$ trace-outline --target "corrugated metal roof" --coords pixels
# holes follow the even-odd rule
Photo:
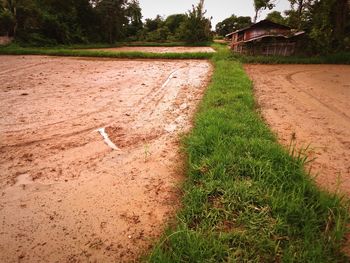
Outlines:
[[[240,41],[244,43],[245,43],[254,41],[265,38],[272,37],[278,38],[279,37],[283,38],[288,39],[298,36],[299,36],[305,33],[304,31],[299,31],[301,32],[298,32],[294,34],[288,36],[280,34],[275,35],[277,34],[265,35],[260,36],[244,41]]]
[[[237,33],[248,30],[249,29],[254,28],[263,24],[266,24],[273,25],[287,29],[291,29],[290,27],[280,24],[273,22],[269,20],[265,19],[266,20],[262,20],[248,27],[243,28],[230,33],[225,36],[227,37]]]

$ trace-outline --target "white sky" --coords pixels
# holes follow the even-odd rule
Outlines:
[[[207,10],[207,17],[213,17],[212,23],[213,27],[219,22],[228,17],[234,14],[238,16],[249,16],[254,17],[254,13],[253,0],[205,0],[205,7]],[[171,14],[184,13],[191,9],[192,4],[197,4],[200,0],[139,0],[141,6],[144,19],[149,18],[154,18],[158,14],[163,16],[167,16]],[[272,10],[283,11],[289,9],[290,5],[288,0],[277,0],[277,7]],[[266,14],[271,11],[267,11],[263,12],[259,18],[261,19],[265,18]]]

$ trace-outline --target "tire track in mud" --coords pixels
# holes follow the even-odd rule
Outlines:
[[[69,139],[67,138],[72,137],[83,134],[84,133],[88,133],[90,132],[95,131],[100,127],[105,125],[99,125],[97,126],[91,127],[80,130],[74,132],[61,134],[57,134],[50,137],[39,139],[31,141],[23,142],[15,144],[7,145],[1,145],[0,143],[0,150],[5,150],[9,148],[17,147],[21,147],[30,146],[34,144],[40,143],[47,142],[51,140],[56,140],[60,138],[64,138]]]
[[[143,98],[136,103],[136,105],[143,105],[138,111],[137,109],[138,115],[145,115],[145,111],[151,104],[155,104],[155,107],[151,107],[156,108],[167,92],[166,87],[169,82],[174,74],[186,67],[186,65],[173,71],[167,78],[161,86],[157,86],[148,93],[144,94]],[[17,147],[28,146],[37,143],[45,142],[56,139],[65,137],[66,138],[78,135],[79,134],[89,132],[96,130],[100,127],[108,126],[108,122],[100,125],[70,133],[66,133],[58,135],[54,135],[50,137],[16,144],[10,145],[0,145],[0,149],[4,148],[13,147]],[[53,123],[41,125],[42,128],[54,126],[58,124],[66,124],[72,121],[81,119],[83,117],[90,116],[94,114],[97,114],[108,111],[112,105],[111,101],[108,105],[97,111],[87,113],[79,115],[76,117]],[[148,115],[152,115],[155,109],[152,109]],[[15,126],[19,124],[7,124],[10,126]],[[131,123],[124,123],[125,126],[127,126]],[[40,121],[36,122],[30,122],[33,123],[40,123]],[[26,128],[24,131],[30,132]],[[18,131],[23,131],[21,130],[15,130]],[[49,93],[45,95],[50,95]],[[59,127],[56,128],[59,129]]]
[[[19,72],[26,69],[31,69],[32,72],[33,68],[39,66],[50,63],[51,62],[44,62],[36,63],[29,65],[21,67],[16,67],[15,69],[11,69],[3,71],[0,71],[0,76],[4,76],[10,74],[8,73]],[[25,62],[24,60],[23,62]]]
[[[159,105],[164,98],[168,91],[168,89],[167,87],[173,78],[175,74],[179,72],[185,68],[184,66],[173,71],[164,82],[161,87],[158,91],[159,94],[157,94],[149,101],[140,109],[140,111],[144,110],[146,106],[150,105],[152,103],[155,105],[147,115],[149,117],[151,117],[157,110],[159,106]],[[174,86],[173,89],[175,88]]]
[[[349,116],[345,113],[341,111],[335,107],[328,104],[327,104],[317,97],[313,95],[313,94],[302,88],[301,88],[299,83],[293,79],[293,77],[299,75],[297,74],[313,72],[317,72],[317,70],[305,70],[303,71],[299,71],[291,73],[285,76],[285,79],[297,89],[307,95],[311,98],[315,100],[320,104],[329,110],[338,115],[344,118],[349,121],[350,121],[350,116]]]
[[[172,81],[178,78],[174,76],[178,73],[179,75],[187,66],[183,66],[171,72],[165,80],[162,80],[162,85],[158,84],[151,90],[147,93],[136,103],[139,107],[135,107],[134,112],[131,116],[132,120],[128,123],[116,126],[112,124],[106,126],[108,133],[111,137],[111,140],[119,147],[131,149],[130,148],[138,147],[140,143],[149,144],[163,136],[166,135],[165,127],[165,123],[155,127],[144,127],[144,133],[139,133],[133,129],[129,129],[126,127],[134,127],[139,122],[146,119],[157,121],[162,118],[164,118],[163,114],[167,111],[173,102],[174,98],[170,99],[165,100],[165,96],[175,92],[175,98],[185,84],[180,81],[175,85],[171,85]],[[158,108],[162,102],[168,104],[163,108]]]
[[[142,103],[143,106],[138,110],[140,111],[145,110],[150,104],[156,100],[159,101],[164,97],[166,90],[166,85],[173,75],[177,72],[183,68],[184,67],[180,68],[179,68],[170,73],[166,80],[165,80],[161,86],[158,86],[153,89],[149,92],[143,96],[143,98],[139,100],[136,104],[136,105],[140,105]],[[158,98],[158,99],[155,98],[159,97]]]

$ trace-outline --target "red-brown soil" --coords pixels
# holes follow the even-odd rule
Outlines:
[[[192,52],[211,53],[216,51],[213,48],[209,47],[118,47],[114,48],[109,48],[95,49],[91,49],[89,50],[102,51],[106,51],[125,52],[140,52],[161,53],[190,53]]]
[[[299,149],[310,146],[309,158],[314,160],[309,167],[318,184],[329,191],[339,191],[350,196],[350,66],[338,65],[245,65],[246,70],[254,82],[255,91],[258,103],[262,111],[263,116],[276,134],[282,143],[287,146],[294,140]]]
[[[0,195],[0,262],[120,262],[136,260],[157,239],[178,206],[178,186],[181,181],[181,159],[179,154],[178,135],[189,130],[192,116],[211,75],[212,66],[206,61],[160,61],[63,58],[32,56],[0,56]],[[119,148],[115,151],[107,145],[98,130],[104,127],[111,140]]]

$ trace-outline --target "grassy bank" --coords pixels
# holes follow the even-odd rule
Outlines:
[[[177,42],[149,42],[136,41],[132,42],[117,42],[113,44],[103,43],[78,44],[65,45],[47,46],[36,46],[31,44],[23,43],[13,43],[6,46],[13,48],[30,48],[51,49],[91,49],[104,48],[127,47],[179,47],[183,46],[192,47],[204,47],[211,46],[214,42],[199,42],[195,43]]]
[[[210,42],[199,42],[195,43],[179,42],[121,42],[117,43],[117,46],[134,46],[153,47],[177,47],[182,46],[195,47],[202,46],[200,47],[210,46],[214,43]]]
[[[183,208],[178,214],[177,219],[154,249],[147,260],[151,262],[344,262],[348,260],[340,251],[347,220],[347,209],[338,197],[319,190],[305,172],[303,168],[305,160],[303,155],[286,151],[277,143],[276,139],[262,120],[256,110],[252,90],[252,84],[243,70],[240,63],[229,59],[230,53],[219,47],[219,51],[212,59],[215,69],[212,81],[196,116],[195,127],[192,132],[184,141],[184,149],[188,156],[187,179],[183,187]]]
[[[211,53],[196,52],[190,53],[159,53],[137,52],[124,52],[104,51],[82,50],[69,49],[57,48],[25,48],[17,46],[8,46],[6,47],[0,47],[0,54],[5,55],[36,55],[59,56],[64,56],[87,57],[94,57],[117,58],[140,59],[209,59],[214,55]]]
[[[350,52],[339,52],[341,53],[332,54],[328,55],[307,57],[297,56],[286,57],[274,56],[245,56],[231,53],[230,58],[232,60],[239,61],[243,63],[248,63],[271,64],[350,64]]]

